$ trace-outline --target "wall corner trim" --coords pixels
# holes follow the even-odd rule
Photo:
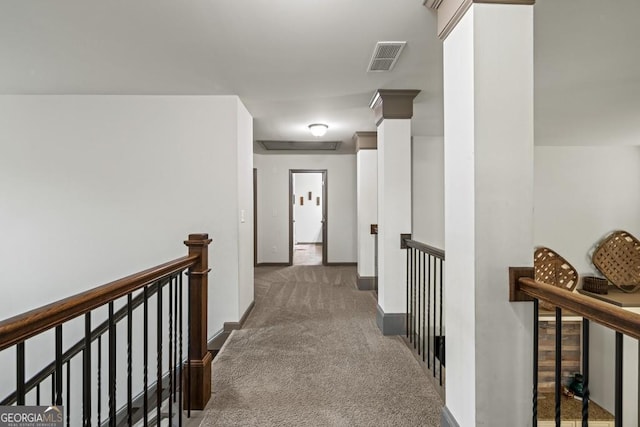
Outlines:
[[[356,148],[356,152],[365,149],[377,149],[377,131],[359,131],[355,132],[352,138]]]
[[[442,410],[441,422],[441,426],[444,427],[460,427],[460,426],[446,406],[444,406]]]
[[[488,4],[517,5],[534,5],[536,0],[442,0],[438,2],[432,1],[433,2],[426,1],[425,6],[437,11],[437,33],[439,40],[445,40],[446,38],[458,24],[472,5],[478,3]]]
[[[357,288],[360,290],[365,291],[374,290],[375,288],[375,279],[377,279],[373,276],[360,276],[358,273],[357,278]]]
[[[406,313],[385,313],[381,307],[377,304],[376,324],[384,336],[395,335],[404,335],[406,331]]]
[[[252,301],[238,322],[224,322],[223,331],[229,333],[234,330],[238,330],[242,328],[247,318],[253,309],[255,305],[255,301]]]
[[[411,119],[413,116],[413,103],[414,99],[420,92],[420,90],[381,89],[378,89],[374,94],[369,104],[370,108],[374,111],[376,127],[385,119]]]

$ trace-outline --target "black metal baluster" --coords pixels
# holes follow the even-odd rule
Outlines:
[[[83,427],[89,427],[91,424],[91,378],[90,374],[91,370],[91,337],[92,333],[91,328],[91,312],[85,313],[85,331],[83,355],[83,402]]]
[[[190,307],[192,307],[192,298],[191,285],[190,280],[187,286],[188,293],[187,312],[187,373],[186,377],[187,381],[187,418],[190,418],[191,412],[191,361],[192,357],[191,350],[191,322]]]
[[[562,350],[562,309],[556,306],[555,352],[555,419],[556,427],[560,427],[561,423],[561,385],[562,381],[561,372]]]
[[[62,368],[62,326],[60,325],[55,327],[55,349],[56,353],[55,362],[55,406],[62,405],[63,401],[62,396],[63,381]]]
[[[116,416],[116,333],[114,313],[114,303],[109,301],[108,308],[108,332],[109,336],[108,347],[108,352],[109,378],[108,384],[109,426],[115,426]]]
[[[40,406],[41,390],[41,386],[39,382],[36,386],[36,405],[39,406]]]
[[[533,321],[533,390],[532,415],[533,419],[532,426],[537,426],[538,398],[538,371],[539,331],[539,300],[534,298]]]
[[[426,320],[426,311],[430,305],[430,302],[425,308],[425,301],[429,299],[424,297],[423,304],[422,323],[426,330],[426,332],[423,336],[422,345],[422,361],[424,362],[427,356],[426,357],[425,351],[426,347],[426,343],[425,343],[428,339],[429,329],[428,331]],[[422,278],[422,282],[421,287],[422,285],[423,294],[428,296],[426,288],[426,283],[427,279],[425,276],[425,252],[421,252],[422,264],[421,270]]]
[[[429,355],[431,350],[431,342],[429,338],[429,332],[431,329],[431,304],[427,308],[427,354],[426,356],[427,366],[429,369],[431,368],[430,363],[430,359]],[[429,254],[427,258],[427,294],[430,295],[431,293],[431,278],[432,274],[431,272],[432,256]]]
[[[133,425],[132,420],[132,414],[133,410],[132,405],[132,397],[133,393],[132,380],[132,347],[133,325],[132,293],[127,294],[127,417],[128,425]]]
[[[616,332],[615,341],[615,415],[615,427],[623,427],[623,411],[622,413],[623,403],[623,334],[620,332]]]
[[[18,406],[25,405],[25,345],[24,341],[17,344],[16,347],[16,392],[17,398],[16,402]]]
[[[71,385],[70,376],[71,378],[70,359],[66,364],[66,406],[65,404],[66,410],[66,423],[67,427],[71,426],[70,425],[71,411],[70,413],[71,399]]]
[[[173,306],[173,287],[174,277],[171,277],[168,288],[169,307],[168,314],[168,327],[169,331],[168,338],[168,366],[169,384],[168,388],[169,392],[168,404],[169,412],[169,423],[172,424],[173,406],[173,400],[171,396],[173,388],[173,366],[172,351],[173,341],[172,332],[173,312],[172,314]]]
[[[145,285],[143,292],[144,297],[143,298],[143,417],[144,415],[143,423],[144,427],[148,426],[148,301],[149,297],[148,292],[148,287]]]
[[[160,427],[161,421],[162,390],[162,282],[158,280],[157,287],[157,363],[156,393],[156,425]]]
[[[53,405],[57,404],[55,402],[55,386],[56,382],[55,375],[55,371],[54,371],[51,376],[51,404]]]
[[[440,299],[439,300],[440,313],[439,332],[440,341],[439,352],[440,369],[439,374],[439,385],[442,386],[442,372],[443,362],[445,359],[445,353],[446,349],[445,344],[445,338],[443,334],[443,277],[444,273],[443,266],[443,260],[441,257],[439,260],[440,265],[439,294]],[[434,300],[434,306],[436,303]]]
[[[589,320],[584,317],[582,327],[582,335],[583,355],[582,366],[583,384],[582,427],[588,427],[588,409],[590,392],[589,391],[589,351],[590,353],[589,344]]]
[[[411,248],[407,247],[406,250],[406,314],[406,335],[410,340],[410,330],[409,323],[410,313],[409,309],[410,303],[410,283],[411,267],[410,262],[411,252]]]
[[[422,354],[421,353],[421,335],[422,331],[420,319],[421,319],[421,311],[420,313],[421,305],[421,297],[420,274],[420,252],[416,251],[417,258],[416,269],[416,278],[417,276],[416,284],[417,302],[416,306],[417,306],[416,312],[417,334],[416,339],[417,343],[417,347],[418,355]],[[424,295],[422,295],[422,299],[424,299]]]
[[[433,311],[433,343],[432,366],[432,375],[435,379],[436,373],[436,341],[435,343],[436,335],[436,327],[437,307],[434,302]],[[437,289],[436,285],[437,269],[436,259],[434,256],[433,260],[434,264],[433,289],[433,301],[436,302],[436,289]]]
[[[177,291],[179,295],[178,301],[179,317],[178,316],[179,322],[179,355],[178,368],[179,370],[178,375],[179,389],[180,393],[178,399],[178,426],[182,427],[183,419],[182,415],[183,407],[183,359],[183,297],[182,274],[180,274],[178,280],[178,287]]]
[[[177,366],[180,362],[178,358],[177,350],[178,332],[178,324],[177,326],[178,318],[178,276],[175,277],[174,284],[175,288],[173,306],[174,312],[174,316],[176,324],[174,328],[174,334],[173,357],[174,363],[172,368],[174,381],[173,382],[173,401],[175,404],[177,397],[177,386],[178,382],[177,371]]]
[[[413,248],[409,248],[411,255],[411,299],[409,316],[410,324],[410,342],[414,342],[414,338],[415,333],[414,328],[414,314],[413,316],[414,309],[414,299],[415,277],[415,251]]]
[[[101,381],[101,376],[102,354],[102,335],[99,335],[98,338],[97,355],[98,353],[97,368],[97,426],[101,427],[101,414],[102,404]]]

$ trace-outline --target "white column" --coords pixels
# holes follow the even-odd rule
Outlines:
[[[356,146],[357,176],[357,271],[358,287],[361,291],[374,289],[375,267],[375,237],[371,232],[371,225],[377,224],[377,132],[356,132],[353,138]]]
[[[372,102],[378,125],[378,301],[377,324],[385,335],[403,334],[405,330],[406,306],[406,250],[401,249],[401,234],[411,233],[411,119],[413,112],[413,100],[419,91],[391,90],[379,90]]]
[[[532,388],[532,305],[525,303],[509,303],[508,298],[508,267],[532,265],[533,249],[533,7],[529,5],[472,4],[444,41],[445,157],[445,236],[446,258],[445,288],[446,298],[445,317],[447,348],[446,412],[461,426],[531,426]]]

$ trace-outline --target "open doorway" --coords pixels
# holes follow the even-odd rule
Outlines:
[[[289,265],[327,265],[327,170],[291,169],[289,176],[289,192],[290,196],[289,211]]]

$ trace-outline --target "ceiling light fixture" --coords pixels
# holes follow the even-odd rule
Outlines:
[[[328,125],[319,123],[314,123],[316,124],[310,124],[308,127],[312,135],[316,137],[321,137],[325,135],[327,131],[328,127]]]

